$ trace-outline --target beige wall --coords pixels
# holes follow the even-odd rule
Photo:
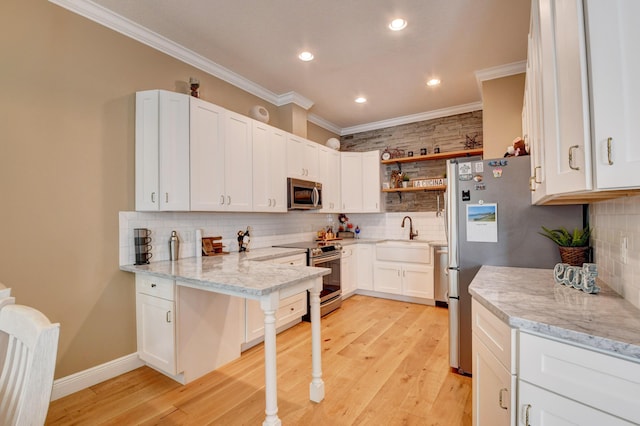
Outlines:
[[[522,137],[522,119],[521,115],[524,92],[525,74],[523,73],[501,78],[484,81],[482,86],[483,98],[483,116],[484,158],[495,158],[502,157],[505,153],[507,148],[516,137]]]
[[[311,122],[307,122],[307,139],[308,139],[323,145],[326,145],[327,140],[333,137],[340,140],[340,135],[336,134],[317,125]]]
[[[0,232],[0,282],[12,288],[18,303],[30,305],[44,312],[52,321],[62,323],[55,378],[64,377],[136,351],[134,277],[118,269],[118,211],[134,210],[134,92],[153,88],[184,91],[190,75],[201,79],[201,98],[246,115],[253,105],[260,104],[269,109],[272,125],[279,126],[279,109],[222,81],[46,1],[38,0],[3,0],[0,4],[0,50],[2,61],[0,68]]]

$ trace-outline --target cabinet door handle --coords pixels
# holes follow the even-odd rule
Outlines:
[[[269,198],[268,201],[268,207],[271,207],[272,205],[272,199]]]
[[[573,152],[574,150],[579,148],[579,145],[574,145],[570,147],[569,148],[568,158],[569,160],[569,165],[570,169],[575,170],[579,170],[580,168],[576,166],[573,165]]]
[[[526,404],[525,407],[525,426],[530,426],[530,421],[529,423],[530,417],[530,412],[531,406],[530,404]]]
[[[220,200],[220,205],[224,205],[224,195],[221,195]]]
[[[507,388],[503,388],[499,390],[499,407],[507,411],[508,407],[504,405],[503,392],[508,392],[508,390]]]
[[[534,180],[536,184],[542,184],[542,181],[540,180],[538,180],[538,170],[542,171],[542,166],[536,166],[534,169]]]
[[[273,199],[273,207],[276,207],[276,199]]]
[[[153,192],[151,194],[151,202],[153,203],[157,202],[155,200],[155,194],[157,193]]]
[[[165,193],[165,202],[168,203],[169,201],[168,193]]]
[[[229,205],[231,205],[231,196],[227,196],[228,204]]]
[[[535,176],[531,176],[529,179],[529,187],[531,192],[535,192],[536,191],[535,182]]]
[[[155,288],[157,285],[154,283],[152,283],[151,286],[153,288]]]
[[[611,153],[612,149],[612,137],[609,137],[607,140],[607,155],[608,165],[613,165],[612,157]]]
[[[172,321],[171,311],[167,311],[166,314],[166,321],[167,323],[171,323]]]

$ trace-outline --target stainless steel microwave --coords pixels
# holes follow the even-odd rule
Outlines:
[[[322,184],[318,182],[315,182],[292,178],[288,178],[287,181],[288,192],[288,210],[303,210],[322,209]]]

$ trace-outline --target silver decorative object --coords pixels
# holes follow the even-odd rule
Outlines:
[[[584,263],[583,266],[570,266],[569,264],[559,263],[554,266],[554,280],[558,283],[581,290],[587,293],[594,294],[599,292],[601,288],[596,285],[596,278],[598,274],[597,269],[597,265],[592,263]]]

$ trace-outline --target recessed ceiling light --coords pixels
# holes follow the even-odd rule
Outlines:
[[[440,84],[441,82],[440,80],[436,78],[433,78],[427,81],[427,83],[428,86],[436,86]]]
[[[300,60],[305,61],[310,61],[314,59],[314,55],[311,53],[307,51],[300,53],[298,56]]]
[[[358,103],[364,103],[368,100],[367,99],[363,97],[359,97],[355,99],[355,102]]]
[[[393,31],[399,31],[404,29],[407,25],[407,21],[401,18],[396,18],[398,19],[394,19],[389,25],[389,28]]]

